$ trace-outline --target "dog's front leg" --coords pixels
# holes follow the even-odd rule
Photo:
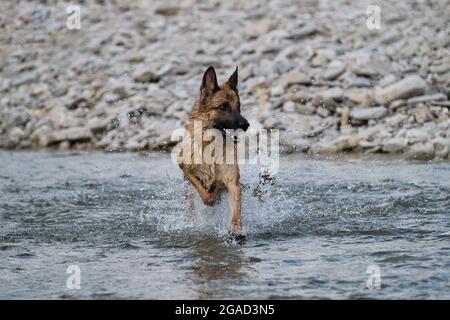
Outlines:
[[[229,196],[229,204],[231,212],[231,225],[230,227],[232,235],[242,235],[241,214],[241,188],[238,182],[232,182],[227,185]]]
[[[209,192],[202,184],[199,179],[189,172],[185,167],[181,167],[185,176],[188,181],[190,181],[199,194],[202,201],[204,203],[207,205],[212,206],[216,201],[216,193],[214,192]]]

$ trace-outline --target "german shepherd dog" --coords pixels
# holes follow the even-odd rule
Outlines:
[[[211,206],[217,202],[221,190],[227,189],[229,196],[229,204],[231,212],[231,219],[230,234],[237,242],[245,241],[245,235],[242,230],[241,219],[241,192],[239,167],[237,161],[236,143],[235,136],[230,137],[227,133],[229,129],[235,130],[239,129],[246,131],[250,124],[241,114],[240,98],[237,87],[238,83],[238,67],[223,85],[219,86],[214,68],[210,66],[204,73],[199,95],[193,107],[185,132],[190,136],[194,136],[194,122],[200,123],[202,133],[212,129],[218,130],[223,146],[224,153],[232,147],[233,160],[220,163],[195,163],[191,161],[185,164],[182,160],[184,147],[180,150],[178,163],[186,178],[195,188],[204,204]],[[208,141],[203,141],[196,146],[204,151],[208,145]],[[194,159],[195,145],[186,152],[190,152],[189,159]]]

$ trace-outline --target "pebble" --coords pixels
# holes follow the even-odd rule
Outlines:
[[[417,76],[408,76],[400,81],[390,85],[384,88],[377,88],[375,95],[375,99],[376,103],[381,104],[387,104],[395,100],[400,99],[404,99],[423,94],[427,86],[425,81],[421,77]]]
[[[159,76],[155,73],[153,71],[147,70],[138,70],[133,76],[134,81],[142,83],[157,82],[159,81]]]
[[[383,107],[375,107],[371,108],[356,108],[350,111],[350,118],[357,120],[365,120],[378,119],[382,117],[387,114],[387,109]]]
[[[407,101],[408,105],[414,105],[419,103],[430,102],[447,100],[447,96],[446,95],[441,93],[436,93],[438,94],[420,96],[408,99]]]
[[[424,161],[431,160],[433,159],[435,154],[434,145],[430,142],[426,142],[428,143],[418,143],[413,145],[407,150],[405,154],[405,158],[409,160],[420,160]]]
[[[390,139],[385,142],[382,149],[386,152],[389,153],[397,153],[403,151],[407,146],[407,139],[400,137],[395,137]]]
[[[287,87],[288,86],[295,84],[300,84],[307,85],[311,84],[311,78],[308,74],[295,70],[293,70],[286,74],[284,78],[284,81]]]
[[[428,134],[424,129],[414,128],[415,129],[411,129],[406,132],[406,137],[409,143],[413,143],[424,142],[428,140],[429,139],[429,135]]]
[[[339,77],[339,76],[345,72],[345,65],[343,62],[336,60],[334,61],[332,61],[328,66],[327,70],[324,72],[323,77],[326,80],[334,80]]]

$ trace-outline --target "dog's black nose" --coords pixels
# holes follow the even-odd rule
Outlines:
[[[240,122],[240,128],[244,130],[244,131],[248,131],[247,130],[249,126],[249,125],[248,121],[244,118],[242,118]]]

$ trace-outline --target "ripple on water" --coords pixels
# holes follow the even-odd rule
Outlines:
[[[448,209],[450,205],[450,179],[442,179],[450,166],[445,163],[419,165],[393,161],[355,162],[296,159],[283,160],[275,184],[263,187],[260,200],[252,195],[258,184],[258,168],[243,167],[242,180],[246,185],[243,198],[243,221],[248,237],[247,243],[241,246],[227,242],[229,210],[225,195],[218,206],[205,208],[197,197],[195,215],[187,216],[183,180],[167,156],[139,157],[124,155],[85,154],[57,156],[47,153],[0,153],[2,185],[0,195],[0,268],[7,272],[28,272],[31,276],[17,280],[12,277],[5,285],[7,292],[16,297],[45,297],[74,299],[55,283],[65,283],[67,263],[79,263],[92,283],[76,297],[105,299],[137,297],[144,298],[227,298],[350,298],[449,297],[445,274],[450,267]],[[366,291],[367,267],[371,264],[378,264],[382,271],[382,289],[378,292]],[[26,166],[32,159],[40,165]],[[49,283],[44,288],[36,283]]]

